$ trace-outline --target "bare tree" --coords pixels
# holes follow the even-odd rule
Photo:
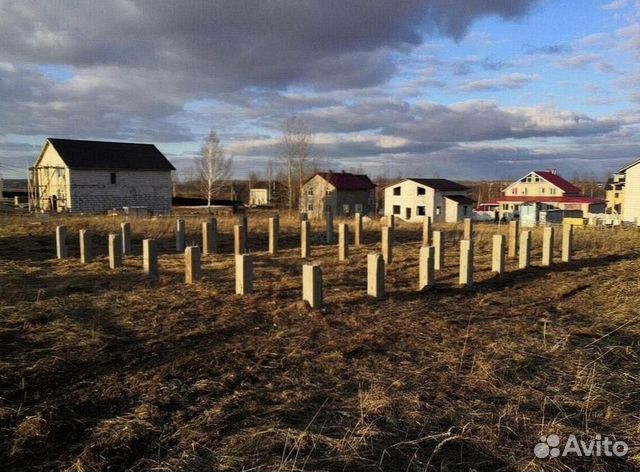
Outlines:
[[[289,211],[292,212],[296,197],[300,195],[301,190],[310,160],[310,151],[312,144],[312,136],[306,124],[299,117],[292,117],[285,121],[282,128],[282,160],[283,158],[286,173],[289,199]]]
[[[196,160],[196,167],[197,175],[202,195],[206,198],[208,207],[211,207],[211,201],[214,195],[216,183],[229,178],[231,174],[232,164],[232,158],[225,156],[224,150],[215,131],[211,130],[210,134],[205,140],[201,148],[200,155]]]

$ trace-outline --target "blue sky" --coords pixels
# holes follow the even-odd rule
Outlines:
[[[18,2],[0,0],[0,171],[4,177],[22,177],[47,136],[155,143],[175,164],[181,176],[187,176],[201,142],[211,128],[216,129],[228,153],[234,157],[234,175],[240,179],[252,172],[264,172],[270,161],[278,163],[281,124],[290,116],[300,116],[314,134],[313,155],[324,169],[361,169],[372,175],[437,176],[458,179],[501,179],[517,177],[531,169],[557,167],[567,178],[577,174],[601,177],[640,156],[640,0],[588,1],[511,0],[408,0],[399,7],[397,2],[317,0],[290,3],[286,0],[201,2],[190,0],[182,3],[142,0],[116,0],[108,5],[98,2],[46,4],[29,0]]]

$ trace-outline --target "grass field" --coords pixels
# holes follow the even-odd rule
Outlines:
[[[640,231],[576,229],[574,262],[540,268],[541,230],[533,231],[533,267],[521,271],[509,260],[507,276],[497,279],[490,271],[490,235],[507,229],[491,224],[476,224],[475,287],[463,290],[457,286],[458,241],[462,227],[435,227],[446,231],[446,268],[437,274],[437,287],[423,292],[416,291],[421,228],[417,225],[399,224],[395,257],[387,272],[387,297],[379,303],[366,297],[366,254],[379,250],[379,222],[365,224],[365,247],[352,248],[348,264],[337,262],[337,246],[324,245],[322,223],[314,222],[313,259],[323,265],[324,308],[313,311],[301,302],[301,264],[297,223],[283,218],[280,254],[267,255],[267,215],[250,215],[250,249],[255,258],[255,295],[234,296],[231,217],[219,218],[221,254],[203,257],[203,281],[194,285],[183,284],[183,257],[174,249],[174,219],[132,220],[135,256],[127,257],[123,269],[109,271],[106,256],[107,233],[119,229],[119,217],[42,218],[0,215],[0,458],[5,471],[250,471],[631,471],[640,469]],[[542,435],[553,434],[591,440],[598,434],[625,441],[630,449],[626,457],[536,459],[532,450]],[[159,239],[161,280],[146,280],[141,271],[141,238]],[[93,229],[96,260],[84,266],[78,261],[77,229]],[[64,223],[70,231],[70,260],[54,260],[54,225]],[[187,220],[187,243],[198,243],[198,217]]]

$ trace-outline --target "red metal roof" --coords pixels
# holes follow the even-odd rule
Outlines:
[[[566,193],[580,193],[581,189],[572,184],[568,181],[562,177],[550,171],[533,171],[538,175],[553,185],[559,188]]]
[[[504,196],[482,204],[493,204],[505,202],[526,203],[534,202],[545,203],[583,203],[594,204],[607,203],[602,199],[579,196],[547,196],[549,197],[541,196]]]
[[[322,172],[315,174],[322,177],[334,186],[337,190],[358,191],[369,191],[377,186],[365,175],[359,175],[346,172],[343,171],[338,173],[328,172]]]

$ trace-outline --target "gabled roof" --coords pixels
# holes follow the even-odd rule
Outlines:
[[[319,172],[313,176],[318,175],[334,186],[337,190],[346,191],[367,191],[377,187],[366,175],[349,173],[344,171],[339,173],[327,172]]]
[[[622,173],[629,169],[630,168],[635,166],[636,165],[640,164],[640,159],[637,160],[629,164],[618,171],[617,173]]]
[[[467,196],[463,195],[445,195],[444,198],[454,201],[460,204],[467,205],[471,205],[475,203],[475,200],[472,199]]]
[[[551,171],[531,171],[521,178],[513,182],[501,191],[505,192],[513,186],[518,184],[527,177],[532,174],[536,174],[543,179],[561,190],[565,193],[573,194],[576,193],[581,193],[581,189],[572,184],[568,181],[555,173]]]
[[[58,153],[66,165],[71,169],[97,169],[120,170],[158,170],[171,171],[176,169],[159,150],[152,144],[145,144],[118,142],[92,141],[65,139],[49,138],[47,140]]]
[[[550,171],[534,171],[534,173],[538,175],[553,185],[559,188],[567,193],[580,193],[581,189],[577,187],[565,179],[558,175]]]
[[[435,178],[409,178],[406,180],[410,180],[424,186],[426,186],[436,190],[447,191],[465,191],[470,190],[470,188],[453,181],[447,179]]]

